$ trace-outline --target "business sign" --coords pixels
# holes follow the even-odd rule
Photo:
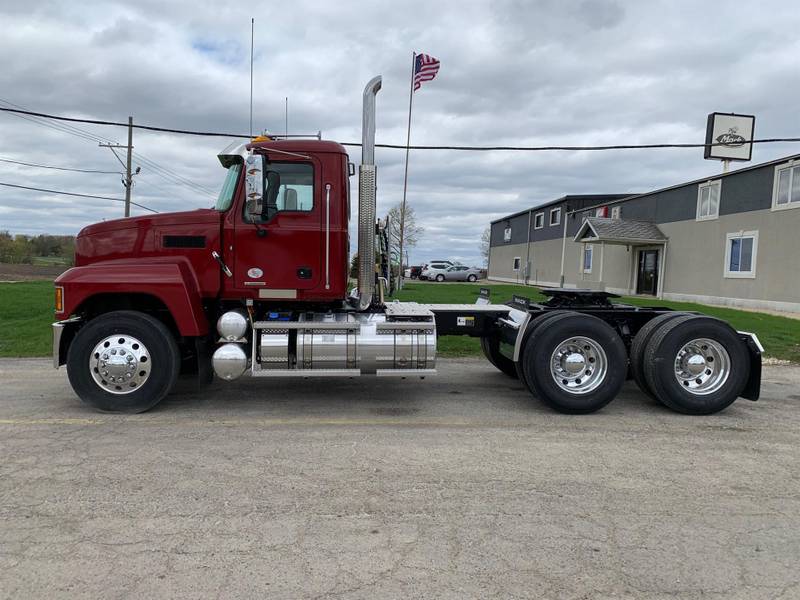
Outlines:
[[[512,238],[512,231],[511,227],[506,227],[504,230],[504,242],[510,242]]]
[[[730,161],[751,161],[755,117],[751,115],[744,115],[729,113],[719,113],[715,112],[708,115],[704,155],[704,159],[712,159]]]

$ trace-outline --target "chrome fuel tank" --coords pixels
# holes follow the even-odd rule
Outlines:
[[[389,318],[383,313],[302,313],[296,321],[279,323],[257,322],[253,326],[256,332],[251,373],[256,376],[319,375],[333,375],[354,376],[365,374],[382,375],[421,375],[434,372],[436,355],[436,326],[432,315],[405,315],[400,319]]]

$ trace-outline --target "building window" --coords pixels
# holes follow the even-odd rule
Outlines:
[[[514,257],[513,262],[513,271],[518,272],[520,268],[521,261],[521,257]]]
[[[776,167],[773,192],[773,200],[772,209],[777,210],[800,207],[800,164],[791,162]]]
[[[541,212],[534,215],[534,229],[539,229],[543,228],[544,224],[544,214],[545,213]]]
[[[504,242],[510,242],[511,240],[511,236],[512,232],[511,227],[506,227],[504,230]]]
[[[549,224],[551,226],[559,225],[561,220],[561,208],[555,208],[550,211]]]
[[[621,206],[615,206],[611,208],[611,218],[613,219],[617,219],[617,220],[621,219]]]
[[[697,203],[696,220],[706,220],[717,219],[719,215],[719,207],[721,184],[721,180],[717,180],[698,185],[698,196]]]
[[[726,239],[725,266],[725,277],[730,278],[755,278],[756,274],[757,251],[758,241],[758,231],[739,232],[727,234]]]
[[[583,250],[582,259],[582,273],[592,273],[593,253],[593,245],[586,245]]]

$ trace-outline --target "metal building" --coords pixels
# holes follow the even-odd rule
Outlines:
[[[800,191],[800,154],[634,196],[625,194],[569,196],[492,221],[488,276],[490,280],[545,286],[584,287],[628,295],[651,295],[666,299],[755,308],[800,312],[800,280],[796,263],[800,243]]]

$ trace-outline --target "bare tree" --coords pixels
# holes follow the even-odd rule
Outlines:
[[[390,243],[392,250],[392,263],[398,267],[398,277],[402,275],[402,269],[409,250],[417,245],[425,229],[416,223],[416,215],[413,207],[406,204],[404,216],[402,212],[402,203],[398,203],[388,211]],[[399,255],[402,251],[403,256]]]
[[[483,258],[483,262],[484,266],[488,266],[489,255],[490,249],[490,243],[491,233],[490,226],[487,226],[484,230],[481,236],[480,244],[480,248],[481,254]]]

